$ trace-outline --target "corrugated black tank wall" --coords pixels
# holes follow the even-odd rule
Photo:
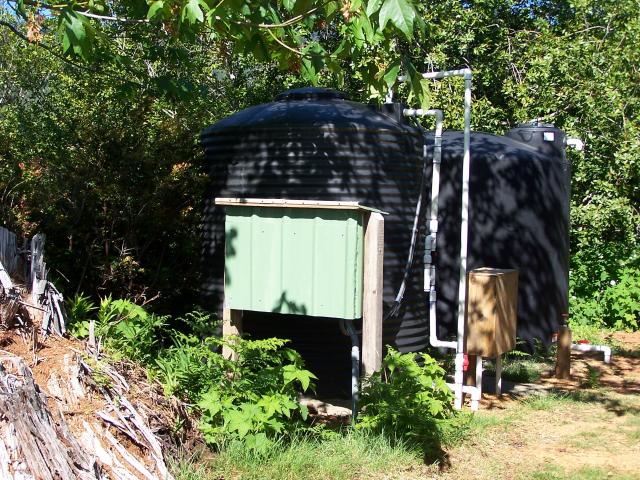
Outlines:
[[[532,346],[535,338],[547,345],[568,311],[569,231],[569,192],[570,167],[564,155],[564,133],[550,125],[518,127],[504,136],[473,132],[471,136],[471,161],[469,219],[468,270],[481,267],[512,268],[519,270],[518,309],[518,335]],[[443,136],[443,154],[441,172],[437,274],[438,301],[437,308],[439,333],[443,338],[456,332],[456,326],[460,237],[461,178],[463,147],[463,136],[461,132],[445,132]],[[536,143],[545,132],[553,136],[554,142]],[[528,143],[517,140],[524,131]]]
[[[423,144],[433,145],[432,134],[398,121],[398,115],[388,115],[346,99],[342,93],[323,89],[300,89],[283,93],[275,102],[246,109],[204,130],[202,136],[211,179],[204,215],[204,245],[205,293],[214,308],[222,308],[224,261],[224,210],[212,204],[215,197],[237,197],[339,200],[355,200],[390,213],[385,218],[384,298],[386,311],[392,304],[403,276],[421,180]],[[545,337],[556,327],[560,310],[566,311],[566,260],[555,249],[565,241],[568,220],[557,206],[567,189],[563,159],[541,155],[539,148],[509,138],[473,133],[469,265],[519,268],[521,272],[519,335],[528,339]],[[309,368],[320,377],[319,393],[330,396],[349,393],[349,338],[341,334],[336,320],[250,312],[244,312],[245,330],[255,338],[278,336],[291,339],[293,346],[303,354]],[[459,132],[446,132],[443,145],[438,271],[439,296],[438,313],[442,336],[454,333],[458,270],[462,136]],[[422,259],[425,225],[422,221],[416,258],[400,315],[384,322],[384,342],[403,351],[418,351],[428,348],[428,313],[422,288]],[[427,148],[429,185],[432,148]],[[522,269],[536,272],[524,276]]]

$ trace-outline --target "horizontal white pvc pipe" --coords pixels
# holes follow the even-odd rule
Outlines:
[[[572,344],[571,347],[572,350],[587,352],[593,351],[594,352],[602,352],[604,355],[604,362],[608,364],[611,358],[611,348],[607,346],[602,345],[582,344]]]
[[[461,389],[463,393],[470,394],[471,396],[471,408],[473,411],[477,411],[479,406],[479,402],[481,398],[481,389],[475,386],[463,385]],[[447,383],[447,385],[452,391],[456,392],[457,388],[456,384]]]
[[[448,77],[461,76],[465,78],[472,75],[472,71],[468,67],[463,69],[434,72],[426,72],[421,74],[421,77],[425,79],[440,79]],[[409,77],[405,75],[397,77],[400,82],[407,81]]]

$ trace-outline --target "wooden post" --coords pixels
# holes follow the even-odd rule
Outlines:
[[[364,237],[364,258],[363,307],[362,359],[364,376],[369,375],[380,369],[382,361],[382,328],[383,270],[384,244],[384,219],[382,214],[373,212],[365,218],[366,226]]]
[[[223,308],[223,336],[228,336],[233,335],[240,336],[242,333],[242,311],[228,308]],[[228,359],[235,360],[237,359],[237,354],[230,348],[226,346],[223,346],[223,356]]]
[[[570,361],[571,345],[572,341],[571,336],[571,331],[569,327],[565,325],[560,327],[558,338],[556,369],[556,378],[561,379],[570,379]]]

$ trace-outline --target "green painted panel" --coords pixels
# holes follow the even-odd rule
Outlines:
[[[363,259],[363,211],[345,210],[241,206],[226,206],[225,304],[228,308],[246,310],[300,314],[351,319],[362,317]]]

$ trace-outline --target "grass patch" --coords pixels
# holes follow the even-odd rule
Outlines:
[[[631,427],[630,429],[625,431],[625,433],[630,440],[634,442],[640,442],[640,416],[633,416],[628,418],[625,422],[625,427]]]
[[[525,474],[519,480],[600,480],[604,479],[613,480],[634,480],[636,477],[624,474],[615,473],[599,467],[582,467],[578,470],[574,470],[569,472],[557,465],[547,465],[542,470]]]
[[[546,362],[526,359],[516,359],[505,363],[507,364],[503,367],[502,376],[503,378],[514,382],[525,383],[533,383],[540,379],[541,375],[549,366]]]
[[[636,429],[628,432],[626,432],[627,436],[630,440],[638,442],[639,440],[640,442],[640,429]]]
[[[568,444],[573,447],[580,449],[589,450],[593,448],[593,446],[599,444],[599,440],[602,435],[595,431],[581,431],[572,437],[568,440]]]
[[[486,430],[499,427],[508,426],[512,423],[511,417],[507,417],[503,414],[498,414],[490,412],[479,411],[479,412],[475,414],[469,424],[469,432],[481,434],[485,432]]]
[[[513,382],[524,383],[533,383],[539,380],[543,374],[553,366],[555,357],[555,347],[546,352],[541,346],[537,346],[532,354],[518,351],[514,351],[504,357],[502,365],[502,378]],[[495,364],[492,362],[486,365],[485,370],[495,374]]]
[[[626,419],[625,425],[636,427],[640,428],[640,416],[633,416]]]
[[[617,355],[629,358],[640,358],[640,349],[628,349],[621,347],[617,347],[613,349],[613,355]]]
[[[547,465],[540,471],[530,473],[520,477],[520,480],[560,480],[565,479],[564,472],[562,468],[556,465]]]
[[[588,389],[594,389],[600,387],[600,383],[601,371],[596,367],[587,364],[587,377],[581,386]]]
[[[527,408],[533,410],[542,410],[544,411],[551,410],[560,406],[576,401],[573,396],[562,393],[541,393],[537,394],[533,394],[524,398],[521,402],[522,405]]]
[[[212,480],[222,478],[263,479],[267,478],[289,480],[314,478],[344,480],[369,476],[378,472],[395,471],[408,467],[422,464],[421,452],[411,448],[399,440],[360,431],[350,430],[343,434],[336,434],[324,439],[320,439],[302,436],[288,444],[276,443],[269,450],[262,454],[256,454],[249,451],[240,443],[232,443],[206,463],[196,459],[184,461],[176,466],[176,480]]]

